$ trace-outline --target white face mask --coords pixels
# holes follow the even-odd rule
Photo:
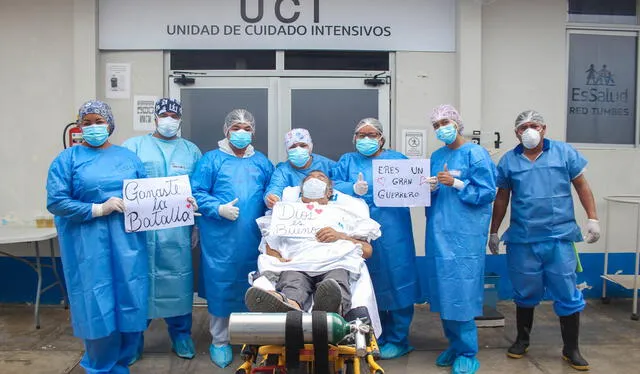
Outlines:
[[[302,196],[309,199],[320,199],[326,197],[327,183],[316,178],[311,178],[304,182],[302,189]]]
[[[539,144],[541,140],[541,136],[540,132],[535,130],[531,128],[530,128],[526,130],[525,130],[521,136],[523,146],[528,149],[532,149],[539,145]]]
[[[170,138],[175,136],[180,128],[181,120],[170,117],[160,117],[158,119],[158,123],[157,130],[159,134],[167,138]]]

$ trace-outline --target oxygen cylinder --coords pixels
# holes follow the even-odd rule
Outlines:
[[[285,345],[287,313],[231,313],[229,322],[230,344],[265,345]],[[350,325],[339,315],[334,313],[326,313],[327,325],[327,330],[328,342],[331,344],[336,344],[349,334],[351,329]],[[312,332],[312,314],[307,313],[303,313],[302,318],[302,326],[304,338],[304,343],[313,343]]]

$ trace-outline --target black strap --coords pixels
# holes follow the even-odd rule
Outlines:
[[[314,350],[314,374],[329,374],[329,356],[327,318],[327,313],[323,311],[312,311],[312,331]]]
[[[299,367],[300,359],[299,355],[301,350],[304,346],[304,337],[302,325],[302,311],[289,311],[286,316],[285,337],[285,345],[286,363],[287,369],[294,369]]]

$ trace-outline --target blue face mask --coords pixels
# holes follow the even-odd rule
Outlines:
[[[102,124],[93,124],[95,125],[83,126],[82,129],[82,135],[84,140],[90,145],[94,147],[100,147],[105,143],[109,136],[108,125]]]
[[[370,156],[374,154],[378,151],[379,147],[379,143],[377,139],[367,138],[359,139],[356,142],[356,149],[362,154],[366,156]]]
[[[439,127],[436,131],[436,135],[438,139],[448,145],[454,142],[456,139],[458,133],[456,128],[453,124],[449,124],[449,125]]]
[[[251,143],[252,139],[252,133],[244,130],[239,130],[231,132],[229,141],[235,148],[239,149],[243,149],[247,147]]]
[[[292,165],[298,167],[302,167],[307,163],[310,158],[309,150],[305,148],[300,147],[296,147],[288,150],[288,158]]]

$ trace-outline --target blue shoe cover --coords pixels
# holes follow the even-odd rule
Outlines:
[[[385,343],[380,349],[380,358],[384,360],[397,358],[407,354],[415,349],[411,346],[403,346],[392,343]]]
[[[211,361],[219,367],[224,368],[228,366],[232,362],[233,358],[231,346],[227,344],[221,347],[216,347],[213,343],[210,347],[210,357]]]
[[[172,349],[178,357],[187,359],[191,359],[195,357],[195,347],[192,339],[189,337],[185,339],[178,339],[172,343]]]
[[[437,358],[435,362],[437,366],[442,367],[448,367],[453,365],[455,360],[456,360],[457,355],[456,354],[453,350],[449,348],[441,353]]]
[[[474,357],[458,356],[455,360],[452,370],[452,374],[475,374],[479,368],[480,364],[478,360]]]

